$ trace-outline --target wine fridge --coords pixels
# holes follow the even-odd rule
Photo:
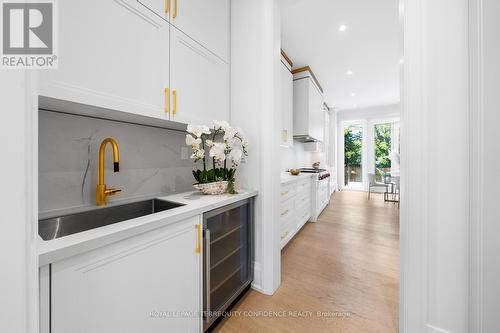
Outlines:
[[[203,280],[203,308],[204,332],[210,327],[234,301],[240,294],[244,292],[253,280],[253,271],[252,267],[253,257],[253,199],[250,198],[203,214],[203,236],[204,254],[203,269],[204,273]]]

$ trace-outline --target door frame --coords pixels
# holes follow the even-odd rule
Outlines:
[[[429,134],[425,125],[431,123],[432,115],[429,110],[430,91],[428,87],[432,80],[432,74],[429,70],[438,60],[435,54],[430,55],[429,42],[426,38],[429,33],[428,14],[433,5],[431,0],[400,0],[400,12],[404,53],[405,57],[401,65],[402,108],[401,127],[401,163],[400,266],[400,313],[399,332],[406,333],[420,332],[439,333],[449,332],[432,324],[428,319],[429,291],[429,252],[426,247],[429,243],[429,226],[428,215],[430,207],[426,197],[426,191],[429,187],[429,171],[415,166],[429,161],[432,156],[423,148],[429,146]],[[468,141],[466,166],[468,177],[467,186],[467,243],[463,245],[467,254],[465,259],[469,273],[466,279],[466,313],[455,314],[464,318],[465,325],[463,329],[469,332],[482,333],[482,271],[483,255],[481,246],[483,227],[481,200],[483,185],[480,173],[484,159],[481,134],[484,108],[483,108],[482,0],[466,0],[456,5],[467,5],[468,35],[464,36],[468,45],[468,66],[465,70],[468,76],[467,84],[469,89],[467,110],[468,122],[465,135]]]

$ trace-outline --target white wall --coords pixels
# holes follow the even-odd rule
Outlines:
[[[404,46],[404,61],[401,162],[402,191],[401,214],[401,273],[402,277],[401,294],[401,332],[412,333],[437,332],[463,333],[468,332],[468,239],[469,189],[468,185],[469,153],[468,120],[469,116],[468,45],[468,0],[403,0],[405,41]]]
[[[0,332],[35,332],[37,316],[37,283],[38,263],[36,254],[35,237],[37,232],[35,195],[36,191],[36,177],[35,152],[32,139],[36,136],[36,127],[34,127],[35,114],[29,100],[25,97],[31,95],[26,93],[29,89],[29,80],[26,73],[20,70],[2,70],[0,76],[0,90],[2,94],[0,101],[0,130],[1,154],[0,173],[2,177],[2,191],[0,191],[1,222],[0,243]]]
[[[256,200],[255,251],[255,279],[252,287],[267,294],[272,294],[279,287],[281,261],[278,232],[278,213],[280,164],[275,157],[279,155],[279,131],[274,130],[280,125],[280,112],[273,112],[280,109],[280,35],[279,12],[274,1],[262,0],[251,1],[243,0],[231,0],[231,120],[234,125],[244,128],[250,142],[250,157],[247,163],[243,164],[238,172],[239,182],[245,187],[258,189],[259,194]]]
[[[482,29],[483,33],[482,44],[483,78],[482,82],[483,88],[483,113],[480,122],[480,131],[481,153],[477,178],[482,186],[481,201],[481,211],[483,227],[481,243],[483,256],[481,275],[483,279],[482,293],[483,325],[481,333],[500,332],[500,318],[499,314],[500,306],[500,206],[498,202],[499,198],[500,178],[499,172],[500,160],[500,150],[499,146],[500,140],[500,96],[499,92],[500,82],[500,41],[499,37],[500,27],[500,2],[496,0],[482,0],[482,13],[483,20]]]

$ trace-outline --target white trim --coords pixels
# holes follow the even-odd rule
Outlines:
[[[424,40],[427,29],[425,19],[424,2],[415,0],[400,0],[400,5],[403,9],[404,61],[402,76],[401,143],[401,192],[400,217],[400,332],[405,333],[422,332],[426,317],[428,300],[427,289],[428,268],[427,261],[428,257],[426,248],[422,249],[421,244],[427,244],[428,204],[425,195],[428,181],[427,168],[420,166],[428,161],[426,149],[427,145],[428,131],[426,125],[428,121],[425,110],[428,110],[425,89],[428,85],[427,65],[424,58],[427,50]]]
[[[254,279],[251,285],[252,289],[253,289],[259,292],[263,293],[261,271],[261,266],[259,262],[255,262],[253,263]]]
[[[470,143],[469,152],[470,156],[469,175],[470,199],[469,238],[469,297],[469,309],[468,332],[483,333],[482,297],[483,293],[483,260],[482,245],[483,241],[482,188],[484,183],[482,170],[484,158],[482,129],[484,108],[483,91],[483,29],[482,25],[483,19],[483,5],[482,0],[469,0],[469,39],[470,83],[469,130]]]

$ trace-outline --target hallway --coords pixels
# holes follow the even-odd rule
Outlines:
[[[222,322],[213,332],[226,333],[259,332],[350,332],[389,333],[398,332],[399,292],[399,208],[392,203],[384,203],[382,195],[376,194],[368,202],[366,193],[343,191],[335,194],[317,223],[308,223],[290,243],[282,250],[282,284],[273,296],[266,296],[252,290],[232,309],[238,313]],[[249,311],[249,315],[245,315],[244,311]]]

